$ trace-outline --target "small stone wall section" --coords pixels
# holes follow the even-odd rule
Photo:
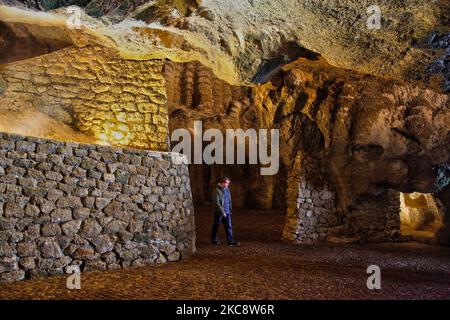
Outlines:
[[[140,266],[178,260],[195,252],[195,237],[194,214],[187,166],[173,162],[172,153],[161,153],[64,142],[0,133],[0,281],[12,281],[65,273],[68,266],[77,265],[83,271],[105,270],[133,266]]]
[[[342,243],[357,242],[361,243],[374,242],[385,242],[400,241],[400,205],[399,192],[387,190],[377,195],[363,194],[356,200],[348,210],[342,210],[337,200],[337,193],[327,178],[326,167],[319,157],[314,157],[303,152],[299,152],[295,159],[293,167],[289,169],[287,199],[288,205],[286,222],[283,232],[283,238],[299,243],[313,243],[325,241]]]
[[[0,111],[22,111],[30,109],[38,110],[83,132],[94,137],[101,142],[105,142],[114,145],[162,151],[168,150],[168,112],[166,104],[165,82],[163,74],[163,62],[159,60],[137,61],[120,59],[115,52],[99,46],[87,46],[82,48],[70,47],[30,59],[0,66]]]

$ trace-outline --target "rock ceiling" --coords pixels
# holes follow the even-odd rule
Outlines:
[[[213,70],[217,77],[234,85],[246,85],[264,82],[284,64],[302,57],[313,59],[319,54],[333,66],[372,75],[424,84],[438,91],[445,89],[445,77],[449,75],[444,65],[433,74],[430,65],[442,64],[446,41],[442,46],[432,44],[448,31],[450,2],[444,1],[408,0],[404,1],[382,0],[378,2],[381,13],[381,30],[369,29],[366,24],[371,14],[366,10],[372,3],[366,0],[303,1],[285,0],[280,1],[260,0],[206,0],[106,1],[102,0],[86,1],[28,1],[0,0],[0,4],[11,4],[16,7],[0,7],[0,19],[2,26],[0,37],[0,60],[5,61],[5,50],[11,49],[6,42],[16,39],[33,39],[33,48],[22,48],[20,58],[24,56],[37,55],[71,44],[82,46],[92,42],[117,50],[123,58],[141,60],[168,58],[175,62],[197,61]],[[82,20],[80,29],[69,28],[74,15]],[[57,9],[57,6],[74,4],[83,8],[80,14],[67,7]],[[41,9],[54,9],[46,12],[24,11],[25,6]],[[24,47],[28,41],[22,41]]]

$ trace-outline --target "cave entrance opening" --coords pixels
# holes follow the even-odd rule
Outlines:
[[[400,193],[400,230],[402,235],[410,237],[414,240],[419,242],[432,243],[434,244],[438,242],[437,239],[439,231],[444,227],[444,210],[439,200],[436,199],[432,194],[415,192],[413,193]]]

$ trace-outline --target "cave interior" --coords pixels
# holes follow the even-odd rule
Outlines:
[[[269,177],[260,174],[261,164],[189,164],[189,175],[194,207],[212,207],[212,192],[221,177],[230,176],[234,206],[238,209],[270,211],[284,215],[285,223],[279,237],[295,243],[357,243],[414,241],[446,246],[450,245],[450,107],[448,91],[450,34],[436,12],[445,18],[449,3],[420,1],[425,17],[414,13],[408,19],[389,11],[387,20],[396,27],[403,22],[402,34],[389,31],[383,34],[364,30],[356,38],[350,26],[344,25],[345,35],[329,32],[333,25],[329,11],[312,11],[305,5],[298,12],[317,22],[316,30],[297,22],[293,30],[283,29],[276,13],[265,20],[265,6],[253,7],[255,23],[261,23],[261,32],[242,16],[248,7],[234,17],[218,16],[221,1],[203,1],[177,1],[161,0],[150,3],[136,1],[117,7],[94,1],[71,1],[80,7],[82,26],[74,29],[67,24],[68,14],[62,7],[39,3],[1,0],[0,12],[0,132],[70,142],[165,152],[171,150],[170,134],[180,127],[193,132],[194,121],[202,121],[204,128],[229,129],[278,129],[280,133],[279,149],[280,161],[278,173]],[[414,29],[416,20],[423,18],[422,29]],[[296,22],[296,14],[286,17]],[[328,17],[327,23],[319,18]]]

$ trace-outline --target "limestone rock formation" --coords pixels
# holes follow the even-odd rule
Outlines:
[[[428,194],[414,193],[402,193],[400,197],[401,203],[401,210],[400,214],[402,234],[409,234],[414,239],[419,241],[424,240],[432,240],[429,242],[436,243],[436,232],[440,230],[444,230],[443,225],[443,219],[445,216],[445,208],[443,208],[441,203],[435,199],[432,195]]]
[[[262,208],[286,207],[287,214],[283,237],[296,242],[335,241],[402,241],[401,193],[425,193],[437,207],[442,221],[435,229],[438,243],[449,244],[450,136],[449,66],[448,61],[450,44],[448,27],[450,3],[444,0],[379,1],[375,8],[370,1],[343,1],[198,0],[114,1],[93,0],[89,1],[27,1],[24,5],[34,11],[12,6],[0,6],[0,107],[2,111],[44,115],[50,124],[55,122],[71,128],[63,139],[91,139],[116,145],[162,150],[168,148],[168,134],[179,127],[193,130],[194,121],[201,120],[204,128],[233,129],[280,129],[280,173],[274,177],[260,177],[257,166],[236,167],[195,165],[190,167],[194,197],[197,203],[208,203],[209,193],[220,175],[230,173],[238,181],[234,185],[237,203],[243,206]],[[50,134],[37,127],[33,135],[44,136]],[[16,5],[17,1],[1,0],[3,4]]]
[[[293,168],[288,185],[288,218],[295,226],[287,224],[284,235],[289,238],[306,237],[308,228],[315,230],[309,240],[332,236],[333,232],[343,232],[370,241],[391,239],[399,229],[399,197],[390,190],[406,192],[418,191],[437,195],[442,189],[449,188],[438,184],[437,170],[448,163],[450,158],[449,141],[450,106],[448,95],[411,85],[394,81],[381,81],[376,78],[343,71],[329,66],[322,68],[320,60],[314,64],[299,61],[286,67],[278,81],[283,84],[267,94],[267,98],[274,107],[274,124],[280,128],[282,137],[281,154],[287,166]],[[376,214],[381,209],[384,214]],[[386,232],[384,237],[380,230]]]

